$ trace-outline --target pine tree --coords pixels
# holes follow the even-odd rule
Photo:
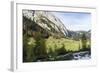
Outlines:
[[[84,51],[87,47],[87,39],[85,33],[83,33],[81,39],[82,48]]]

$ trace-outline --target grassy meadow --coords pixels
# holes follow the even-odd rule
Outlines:
[[[82,47],[83,42],[82,41],[81,39],[77,41],[69,38],[60,38],[58,39],[51,36],[49,38],[45,39],[42,38],[37,41],[35,38],[31,37],[27,38],[23,40],[24,42],[25,47],[24,45],[25,48],[23,49],[26,50],[25,53],[26,51],[25,55],[25,59],[26,57],[25,62],[27,61],[28,62],[37,61],[37,59],[42,59],[43,58],[45,59],[50,58],[48,59],[55,58],[53,59],[54,61],[56,57],[60,55],[65,55],[63,54],[78,52],[82,51],[86,51],[90,49],[90,42],[88,39],[85,43],[85,48]]]

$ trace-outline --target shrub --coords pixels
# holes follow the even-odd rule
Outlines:
[[[47,54],[45,44],[45,39],[40,36],[42,36],[40,32],[37,32],[36,35],[35,39],[36,41],[36,46],[34,48],[34,53],[37,60],[41,58],[42,59],[47,58]]]
[[[65,48],[64,45],[60,48],[58,49],[56,49],[57,55],[63,55],[67,53]]]

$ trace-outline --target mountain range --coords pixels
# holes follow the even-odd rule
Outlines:
[[[37,31],[41,32],[44,37],[51,36],[51,35],[58,38],[61,37],[67,37],[72,38],[77,40],[77,39],[81,37],[81,33],[87,34],[85,35],[87,36],[85,37],[90,38],[91,34],[91,30],[87,31],[72,31],[68,29],[67,28],[63,23],[64,22],[60,22],[62,21],[50,12],[46,11],[41,11],[37,10],[39,11],[31,10],[23,10],[23,27],[24,25],[23,29],[26,33],[27,30],[27,33],[31,35],[31,32],[36,32]]]

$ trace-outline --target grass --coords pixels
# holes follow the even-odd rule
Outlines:
[[[25,38],[28,40],[24,41],[26,40],[22,41],[24,42],[23,46],[25,51],[23,52],[25,53],[24,57],[25,55],[24,60],[25,62],[29,62],[36,61],[36,57],[40,57],[41,54],[41,56],[44,55],[49,56],[50,60],[52,57],[55,61],[57,59],[55,58],[59,55],[61,55],[72,52],[78,52],[84,50],[83,48],[82,50],[82,47],[81,40],[77,41],[69,38],[61,38],[57,39],[52,37],[51,35],[49,38],[42,39],[38,41],[39,44],[36,43],[36,40],[32,37]],[[87,48],[90,48],[90,41],[88,40],[86,44]],[[35,52],[37,49],[38,54],[35,54]],[[37,46],[39,48],[36,48],[36,44]]]
[[[79,51],[80,50],[82,46],[81,45],[81,41],[79,41],[81,40],[77,41],[70,39],[66,38],[68,39],[64,38],[57,39],[52,37],[51,37],[47,38],[49,39],[45,39],[45,44],[47,52],[48,53],[51,48],[53,52],[58,49],[62,48],[64,45],[65,50],[68,51]],[[32,46],[30,45],[35,46],[36,42],[35,44],[35,39],[31,38],[30,37],[27,43],[28,43],[28,46]],[[90,44],[88,39],[87,46],[90,45]]]
[[[81,48],[79,48],[80,41],[76,41],[69,39],[62,38],[60,39],[56,39],[52,37],[48,37],[50,38],[46,39],[46,47],[48,51],[48,53],[50,48],[54,51],[57,49],[61,49],[59,48],[63,47],[64,44],[64,48],[67,50],[65,51],[77,51]]]

